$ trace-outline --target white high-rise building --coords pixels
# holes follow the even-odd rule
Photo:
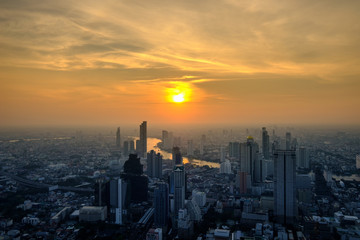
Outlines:
[[[297,213],[296,194],[296,155],[294,150],[277,150],[274,155],[274,212],[277,222],[284,224],[292,224]]]

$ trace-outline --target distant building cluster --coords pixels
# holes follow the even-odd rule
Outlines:
[[[89,138],[78,132],[75,138],[28,141],[2,141],[0,151],[1,168],[0,184],[1,200],[0,239],[92,239],[96,236],[129,239],[239,239],[360,239],[360,189],[358,173],[360,158],[355,142],[350,148],[347,136],[341,132],[329,139],[322,136],[307,135],[292,129],[282,129],[282,136],[277,136],[274,129],[269,133],[266,127],[252,130],[247,129],[241,133],[227,130],[184,135],[179,136],[166,130],[161,131],[161,140],[148,137],[147,121],[143,121],[134,135],[119,127],[111,137],[99,135]],[[24,199],[15,197],[24,192]],[[331,142],[340,146],[332,147]],[[154,141],[156,146],[149,147]]]

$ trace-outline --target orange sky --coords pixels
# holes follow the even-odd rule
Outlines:
[[[136,123],[146,120],[155,124],[171,123],[182,124],[270,124],[275,123],[298,124],[360,124],[360,48],[359,1],[342,2],[333,0],[316,2],[308,0],[290,1],[258,1],[224,0],[195,1],[191,0],[173,1],[150,0],[144,1],[51,1],[43,2],[2,0],[0,6],[0,126],[51,125],[114,125]],[[186,92],[184,104],[169,102],[169,94],[179,89]]]

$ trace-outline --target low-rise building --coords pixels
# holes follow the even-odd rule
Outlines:
[[[79,221],[91,222],[104,221],[107,217],[107,207],[105,206],[85,206],[81,208],[79,214]]]

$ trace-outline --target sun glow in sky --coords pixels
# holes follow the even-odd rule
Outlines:
[[[184,102],[185,101],[185,97],[183,93],[180,93],[176,95],[173,95],[173,101],[179,103]]]
[[[279,1],[275,0],[263,1],[223,0],[195,1],[191,0],[175,1],[141,0],[105,1],[52,1],[2,0],[0,4],[0,126],[18,125],[85,125],[134,123],[145,120],[159,124],[171,122],[175,119],[184,123],[246,124],[250,123],[329,124],[360,124],[360,113],[357,109],[360,105],[360,36],[359,13],[360,1],[313,1],[309,0]]]
[[[169,102],[173,102],[178,103],[187,102],[191,101],[191,97],[193,89],[192,88],[191,84],[178,81],[179,82],[172,82],[170,87],[166,88],[167,100]]]

